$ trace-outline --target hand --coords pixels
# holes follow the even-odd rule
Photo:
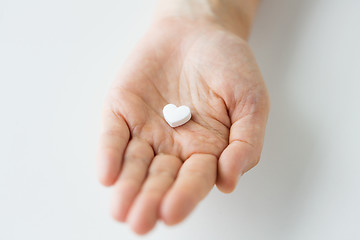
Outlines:
[[[236,185],[238,177],[257,164],[260,157],[269,107],[268,94],[263,80],[248,44],[238,36],[211,22],[199,22],[169,18],[153,25],[127,61],[109,93],[104,109],[103,126],[98,161],[99,179],[105,185],[114,185],[112,212],[114,218],[122,222],[127,221],[136,233],[143,234],[151,230],[159,219],[170,225],[180,223],[207,194],[215,183],[222,192],[231,192]],[[172,129],[165,121],[162,114],[163,107],[169,103],[189,106],[192,113],[191,121],[182,126]]]

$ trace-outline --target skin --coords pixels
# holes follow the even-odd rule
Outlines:
[[[150,231],[159,219],[168,225],[174,225],[184,220],[201,200],[205,197],[215,184],[222,192],[229,193],[233,191],[240,176],[256,165],[260,158],[269,108],[269,99],[266,87],[253,55],[246,41],[250,20],[246,18],[237,28],[225,21],[220,21],[221,15],[216,15],[212,9],[211,14],[182,12],[175,14],[169,10],[160,15],[126,61],[109,92],[103,111],[103,123],[98,158],[98,173],[100,182],[106,186],[113,186],[111,214],[117,221],[127,222],[136,233],[144,234]],[[162,108],[169,103],[191,107],[192,119],[183,126],[171,128],[163,118]],[[216,11],[225,13],[223,8]]]

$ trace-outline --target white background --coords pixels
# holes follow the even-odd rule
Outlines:
[[[135,43],[147,28],[154,8],[154,0],[113,0],[109,1],[79,0],[48,1],[44,0],[0,0],[0,224],[0,239],[72,240],[77,239],[139,239],[127,227],[112,220],[108,214],[110,190],[99,185],[95,173],[95,156],[100,120],[100,112],[104,97],[114,76]],[[144,239],[243,239],[247,240],[332,239],[360,239],[360,153],[360,94],[360,2],[356,0],[264,0],[258,13],[250,42],[264,75],[271,95],[272,103],[262,161],[256,168],[243,177],[234,193],[227,196],[214,189],[185,222],[175,227],[169,228],[161,224]]]

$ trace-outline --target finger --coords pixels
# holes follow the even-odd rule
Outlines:
[[[129,210],[136,196],[140,190],[146,176],[150,163],[154,156],[153,148],[146,142],[142,140],[137,138],[133,138],[129,143],[127,147],[125,152],[123,165],[118,179],[115,184],[114,189],[112,200],[111,209],[111,213],[114,219],[121,222],[125,222]]]
[[[194,208],[208,193],[212,188],[215,183],[216,179],[217,158],[213,155],[209,154],[194,154],[185,161],[180,170],[177,178],[174,184],[166,195],[161,206],[160,212],[162,220],[168,225],[173,225],[182,221]]]
[[[144,184],[142,189],[130,210],[128,221],[134,231],[139,234],[144,234],[151,230],[155,225],[159,217],[159,209],[161,201],[166,192],[173,183],[182,162],[181,160],[174,156],[162,154],[154,158],[149,170],[149,174]]]
[[[234,190],[239,177],[253,167],[259,162],[263,143],[268,112],[268,108],[265,104],[261,109],[261,110],[248,115],[249,116],[235,118],[235,121],[232,125],[230,130],[229,143],[228,147],[224,150],[219,159],[218,166],[217,188],[224,193],[229,193]]]
[[[99,180],[103,185],[108,186],[113,184],[116,180],[118,176],[124,151],[128,142],[129,138],[129,130],[125,121],[122,117],[118,117],[111,111],[104,111],[102,131],[101,133],[98,153],[97,160],[97,164],[98,176]]]

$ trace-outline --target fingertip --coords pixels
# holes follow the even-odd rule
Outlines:
[[[209,154],[192,154],[183,164],[178,174],[176,181],[170,190],[166,195],[161,205],[160,212],[160,216],[166,225],[172,226],[181,222],[193,211],[196,206],[210,191],[213,187],[216,181],[217,158],[213,155]]]
[[[234,141],[224,150],[219,159],[218,165],[217,184],[216,182],[217,187],[221,192],[226,193],[230,193],[234,191],[238,182],[238,180],[243,173],[249,169],[250,162],[249,160],[254,152],[252,148],[246,143],[241,142],[237,141]]]
[[[134,222],[130,223],[129,222],[130,227],[132,230],[132,231],[138,235],[144,235],[150,232],[154,226],[148,227],[149,226],[144,226],[140,224],[138,224]]]
[[[115,186],[115,189],[111,199],[110,210],[110,214],[115,221],[122,222],[126,222],[126,217],[132,201],[132,199],[136,193],[135,194],[131,191],[130,186],[126,185],[117,185],[119,186]]]
[[[150,227],[143,226],[139,224],[135,223],[129,223],[130,227],[134,233],[135,232],[138,235],[144,235],[150,232],[154,226]]]
[[[125,223],[126,221],[126,214],[124,214],[123,210],[119,208],[113,204],[111,205],[113,205],[110,209],[110,214],[113,219],[118,222]]]
[[[104,112],[103,121],[103,125],[102,130],[100,134],[99,145],[97,156],[97,173],[99,182],[105,186],[110,186],[114,184],[117,178],[120,171],[121,162],[123,157],[124,152],[129,140],[130,134],[129,130],[126,123],[123,119],[116,116],[113,111],[109,111],[108,109]]]
[[[157,199],[152,199],[154,200],[147,198],[147,202],[144,202],[144,199],[140,196],[137,200],[132,207],[128,217],[126,221],[128,222],[131,228],[136,234],[140,235],[144,235],[151,231],[155,226],[158,220],[156,212],[152,211],[155,209],[154,208],[153,206],[157,204]]]
[[[177,196],[174,195],[170,193],[164,200],[163,204],[161,205],[160,212],[160,217],[161,219],[166,225],[171,226],[178,224],[184,220],[192,211],[195,207],[196,205],[196,201],[192,200],[191,196],[187,196],[183,194],[177,194]]]
[[[102,186],[109,187],[113,186],[115,181],[110,178],[107,176],[99,175],[98,177],[99,181]]]
[[[175,217],[171,207],[168,202],[164,200],[160,208],[160,218],[167,226],[171,226],[176,224],[177,221],[175,221],[176,215]]]
[[[229,178],[219,178],[217,181],[216,185],[219,191],[220,191],[227,194],[232,193],[235,189],[237,185],[238,179],[240,176],[239,177]]]
[[[112,186],[115,182],[118,176],[120,168],[121,158],[121,157],[118,152],[111,149],[101,149],[103,150],[99,150],[97,158],[97,176],[100,183],[105,186]]]

